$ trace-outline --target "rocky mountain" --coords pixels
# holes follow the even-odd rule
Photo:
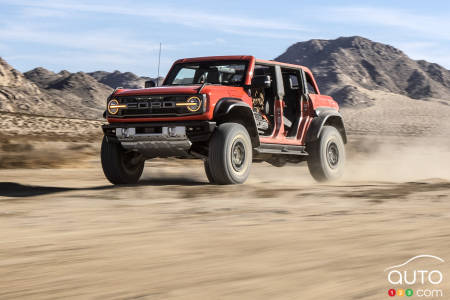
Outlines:
[[[106,98],[112,93],[112,88],[99,82],[94,78],[84,72],[71,73],[67,71],[63,71],[56,73],[50,71],[43,68],[36,68],[25,73],[24,76],[29,80],[33,82],[54,99],[64,99],[74,110],[81,112],[81,116],[92,118],[98,118],[104,110]]]
[[[64,70],[58,73],[53,72],[41,67],[36,68],[23,74],[12,67],[0,57],[0,111],[9,112],[34,114],[48,116],[59,116],[75,118],[100,119],[105,108],[105,101],[115,87],[134,88],[143,88],[146,80],[156,80],[149,77],[140,77],[130,72],[121,72],[117,71],[111,72],[99,71],[88,73],[81,72],[73,73]],[[160,77],[159,81],[160,85],[164,78]]]
[[[29,80],[20,72],[11,67],[7,62],[0,58],[0,111],[11,112],[20,112],[34,114],[41,114],[45,112],[50,115],[64,115],[67,105],[60,99],[56,99],[48,94],[45,90],[41,89],[38,85]]]
[[[0,58],[0,111],[18,113],[34,114],[48,116],[59,116],[73,118],[100,119],[104,110],[106,97],[111,93],[112,89],[109,87],[100,83],[90,76],[81,72],[72,74],[66,70],[56,74],[43,68],[37,68],[23,74],[12,67],[5,61]]]
[[[36,86],[41,94],[54,106],[50,109],[43,109],[37,106],[36,110],[26,109],[17,110],[16,112],[33,113],[51,116],[59,116],[77,118],[100,119],[104,110],[105,104],[105,100],[112,91],[110,87],[100,83],[92,77],[83,72],[71,73],[67,71],[63,71],[56,73],[50,71],[43,68],[36,68],[21,75],[27,82]],[[22,100],[23,104],[27,101]]]
[[[87,73],[98,81],[113,88],[120,87],[132,89],[143,88],[146,80],[152,80],[156,81],[156,78],[144,77],[140,77],[130,72],[122,72],[116,71],[112,72],[100,71],[95,72]],[[159,84],[162,84],[163,77],[159,77]]]
[[[274,60],[307,66],[313,71],[322,93],[329,94],[342,104],[350,106],[365,105],[371,105],[375,99],[371,98],[364,90],[381,90],[407,96],[414,99],[428,99],[433,98],[450,100],[450,71],[438,65],[421,60],[417,61],[410,58],[401,51],[391,46],[369,40],[361,37],[341,37],[334,40],[321,40],[315,39],[294,44]]]

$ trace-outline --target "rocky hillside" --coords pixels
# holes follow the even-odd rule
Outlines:
[[[65,71],[56,74],[43,68],[37,68],[24,74],[11,67],[7,62],[0,58],[0,111],[7,112],[33,114],[47,116],[55,116],[71,118],[100,119],[104,110],[106,97],[113,91],[110,87],[100,83],[92,77],[82,72],[76,73],[72,73]]]
[[[83,118],[100,118],[104,109],[106,99],[112,91],[110,87],[99,82],[94,78],[83,72],[71,73],[67,71],[63,71],[56,73],[50,71],[43,68],[37,68],[23,74],[27,79],[34,83],[43,91],[53,99],[60,99],[68,105],[71,109],[64,116],[69,116],[72,112]]]
[[[0,58],[0,111],[9,112],[19,112],[33,114],[64,115],[68,107],[66,103],[60,99],[55,98],[50,95],[43,89],[28,79],[21,73],[10,66],[7,62]]]
[[[23,74],[12,67],[4,60],[0,58],[0,111],[6,112],[34,114],[46,116],[59,116],[71,118],[100,119],[105,107],[105,101],[115,87],[134,88],[143,88],[146,80],[156,80],[148,77],[140,77],[132,73],[115,71],[111,72],[99,71],[88,73],[81,72],[73,73],[64,70],[58,73],[53,72],[41,67],[36,68]],[[163,78],[159,78],[160,85]]]
[[[416,61],[410,58],[401,51],[391,46],[371,41],[361,37],[343,37],[333,40],[320,40],[316,39],[297,43],[291,46],[281,55],[274,60],[278,61],[304,65],[310,68],[315,75],[322,93],[330,94],[343,104],[352,106],[357,105],[371,105],[374,100],[363,90],[379,90],[407,96],[414,99],[428,99],[433,98],[450,100],[450,71],[438,65],[424,61]]]
[[[124,72],[116,71],[112,72],[100,71],[92,72],[87,74],[91,76],[101,83],[102,83],[113,88],[120,87],[130,89],[134,89],[143,88],[145,84],[145,81],[150,80],[156,80],[156,78],[138,76],[133,73],[129,72]],[[159,77],[159,84],[162,84],[163,77]]]

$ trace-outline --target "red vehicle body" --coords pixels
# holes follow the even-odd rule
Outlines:
[[[103,168],[108,179],[114,183],[133,183],[139,179],[146,158],[175,156],[201,158],[205,160],[205,169],[210,182],[219,184],[242,183],[247,178],[251,162],[266,161],[276,166],[281,166],[288,162],[300,162],[306,160],[313,176],[318,180],[334,179],[341,175],[345,158],[346,133],[338,105],[330,96],[322,95],[310,70],[303,66],[256,59],[252,56],[217,56],[176,60],[161,87],[138,89],[116,89],[108,99],[108,107],[105,116],[109,124],[102,127],[105,134],[102,151]],[[240,136],[243,140],[235,145],[224,144],[221,139],[234,139],[230,134]],[[327,145],[321,145],[325,133],[330,140]],[[251,145],[246,140],[248,134]],[[214,157],[220,151],[220,157]],[[127,173],[136,175],[128,177]],[[247,167],[242,171],[243,164]]]

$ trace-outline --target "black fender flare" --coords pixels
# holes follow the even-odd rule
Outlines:
[[[243,107],[249,109],[251,112],[251,108],[249,105],[239,98],[225,97],[227,98],[221,98],[216,104],[214,110],[214,118],[220,118],[228,114],[233,108],[238,107]]]
[[[312,142],[318,140],[320,136],[322,130],[325,125],[332,125],[338,130],[342,137],[344,144],[348,143],[347,142],[347,137],[345,129],[342,115],[340,114],[338,110],[331,108],[317,108],[316,111],[316,115],[313,119],[309,127],[308,132],[306,138],[306,142]]]
[[[234,121],[241,124],[245,126],[251,138],[253,147],[257,147],[260,145],[259,136],[255,120],[252,109],[248,104],[241,99],[229,97],[225,97],[220,99],[217,103],[214,109],[213,116],[213,120],[219,124],[223,122],[230,121]]]

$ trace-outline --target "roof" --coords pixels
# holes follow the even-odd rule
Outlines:
[[[204,57],[186,58],[177,60],[175,63],[195,62],[208,61],[228,60],[251,60],[255,58],[253,56],[245,55],[233,55],[231,56],[212,56]]]
[[[186,58],[177,60],[175,63],[197,62],[206,61],[230,60],[249,60],[247,61],[255,60],[256,63],[259,63],[273,65],[278,65],[283,66],[289,68],[301,69],[308,73],[312,74],[311,73],[310,69],[304,66],[286,63],[270,60],[255,59],[253,56],[249,55],[233,55],[229,56],[212,56],[204,57]]]
[[[293,64],[286,63],[270,60],[266,60],[256,59],[255,62],[258,63],[273,65],[278,65],[283,66],[288,68],[292,68],[299,69],[299,68],[308,73],[311,73],[310,69],[304,66]]]

